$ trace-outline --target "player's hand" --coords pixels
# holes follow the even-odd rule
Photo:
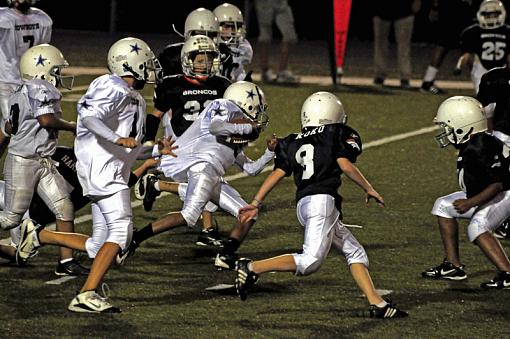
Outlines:
[[[176,140],[170,137],[168,138],[158,139],[158,149],[160,153],[160,154],[165,155],[174,156],[172,157],[177,157],[177,156],[173,151],[178,148],[178,146],[174,146],[174,144]]]
[[[77,125],[77,123],[73,121],[69,121],[69,123],[71,127],[70,132],[72,132],[76,137],[77,129],[76,131]]]
[[[462,69],[460,68],[454,68],[453,73],[454,76],[460,76],[462,72]]]
[[[144,168],[147,169],[153,168],[159,165],[160,159],[158,158],[148,158],[150,159],[145,160],[143,164]]]
[[[374,199],[378,204],[381,207],[385,207],[385,203],[383,198],[377,191],[373,190],[370,190],[366,192],[367,196],[366,197],[366,203],[368,204],[370,200],[370,199]]]
[[[131,137],[125,138],[121,137],[114,143],[121,146],[122,146],[126,148],[136,148],[139,144],[137,140]]]
[[[273,133],[272,136],[267,138],[266,141],[268,150],[272,151],[273,153],[278,143],[278,138],[277,140],[276,134]]]
[[[243,224],[257,217],[258,213],[258,208],[253,205],[247,205],[239,209],[238,219],[241,224]]]
[[[458,199],[453,202],[453,207],[454,205],[455,210],[461,214],[463,214],[470,210],[473,206],[474,207],[469,199]]]

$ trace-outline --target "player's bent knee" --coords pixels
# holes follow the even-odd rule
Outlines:
[[[451,201],[444,198],[445,197],[441,197],[435,200],[435,202],[431,212],[434,215],[441,217],[448,218],[452,218],[452,216],[450,212],[452,207],[452,203]]]
[[[0,224],[1,228],[5,230],[9,230],[14,228],[20,225],[22,217],[22,215],[18,215],[13,213],[4,212],[2,216],[0,218]]]
[[[475,220],[472,220],[469,224],[467,228],[467,232],[468,238],[470,242],[474,243],[477,238],[482,234],[488,231],[485,227]]]
[[[200,209],[187,206],[181,212],[182,215],[188,227],[194,227],[197,223],[199,219],[202,212],[202,210]]]
[[[302,275],[304,276],[309,275],[318,271],[322,265],[324,258],[320,258],[307,254],[298,254],[294,255],[294,259],[296,263],[296,275]]]
[[[369,261],[368,256],[365,250],[362,246],[360,246],[353,251],[349,253],[348,252],[345,256],[347,263],[349,266],[353,264],[362,264],[366,266],[367,268],[369,265]]]
[[[68,221],[73,221],[74,219],[74,207],[70,199],[69,198],[65,198],[58,201],[54,202],[54,210],[55,216],[57,220]]]

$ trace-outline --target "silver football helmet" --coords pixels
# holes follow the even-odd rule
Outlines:
[[[464,96],[455,96],[447,99],[439,106],[436,117],[434,119],[434,123],[440,127],[440,134],[436,135],[435,138],[440,147],[445,147],[450,144],[458,145],[467,142],[472,134],[482,132],[487,130],[487,120],[481,103],[472,97]]]
[[[477,13],[477,19],[481,27],[485,29],[492,29],[500,27],[505,24],[506,16],[506,11],[504,6],[502,2],[498,0],[484,0],[480,5],[479,9]]]
[[[218,20],[212,11],[204,8],[198,8],[189,13],[185,20],[184,31],[184,38],[186,41],[190,37],[194,35],[205,35],[212,39],[216,44],[218,39],[219,29],[219,25]]]
[[[131,76],[141,83],[154,83],[157,77],[161,72],[161,67],[150,47],[142,40],[137,38],[129,37],[118,40],[110,47],[107,58],[107,62],[110,72],[119,76]]]
[[[196,35],[190,37],[184,44],[181,50],[181,61],[183,72],[186,75],[194,77],[207,77],[213,75],[218,74],[220,69],[220,55],[216,45],[212,39],[203,35]]]
[[[242,109],[245,116],[251,120],[258,123],[263,127],[267,126],[269,120],[266,112],[267,106],[264,93],[259,86],[251,82],[245,81],[240,81],[232,84],[225,90],[223,97],[233,102]]]
[[[21,57],[19,65],[22,79],[27,80],[36,78],[44,80],[56,86],[61,86],[71,90],[74,80],[74,76],[62,76],[62,69],[69,66],[68,63],[59,49],[49,44],[41,44],[29,48]]]
[[[238,46],[241,41],[245,38],[246,32],[244,25],[244,20],[243,15],[239,8],[229,3],[225,3],[215,8],[213,12],[218,19],[219,25],[220,38],[229,45]]]
[[[309,96],[302,105],[301,114],[301,127],[303,128],[311,126],[317,126],[338,123],[346,123],[347,117],[343,105],[338,97],[329,92],[320,91],[322,92],[317,92]]]

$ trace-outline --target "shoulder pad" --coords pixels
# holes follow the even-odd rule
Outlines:
[[[31,79],[33,80],[26,81],[25,84],[27,91],[28,96],[31,98],[41,102],[48,101],[56,101],[60,100],[62,96],[58,89],[52,84],[40,79]]]

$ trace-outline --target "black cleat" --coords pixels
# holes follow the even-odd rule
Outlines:
[[[64,263],[62,263],[59,261],[54,273],[59,276],[86,276],[89,274],[90,270],[80,265],[80,264],[77,260],[73,258],[72,260]]]
[[[218,230],[216,228],[212,227],[206,230],[201,230],[196,242],[196,245],[202,246],[206,246],[223,247],[223,240],[222,240]]]
[[[215,267],[219,270],[223,270],[225,269],[230,270],[234,270],[236,266],[236,262],[239,258],[239,256],[235,253],[218,253],[215,259]]]
[[[249,269],[248,266],[251,260],[246,258],[241,258],[236,262],[236,266],[237,276],[235,282],[236,291],[239,296],[243,301],[247,299],[248,292],[258,279],[259,276],[254,272]]]
[[[133,256],[136,250],[139,246],[139,245],[134,239],[134,233],[131,241],[127,247],[123,250],[119,251],[116,257],[116,264],[120,266],[124,264],[127,258]]]
[[[424,81],[421,86],[420,88],[420,92],[425,93],[427,93],[435,95],[443,95],[448,93],[444,90],[434,85],[434,82],[428,82]]]
[[[467,278],[467,275],[464,270],[464,266],[457,267],[451,263],[445,258],[441,264],[436,267],[428,269],[422,273],[422,277],[427,278],[443,279],[459,281]]]
[[[500,239],[506,239],[510,238],[510,219],[506,219],[494,232],[494,236]]]
[[[16,257],[15,259],[18,266],[25,266],[27,262],[30,258],[34,256],[34,252],[40,245],[38,240],[37,231],[38,226],[30,219],[25,219],[21,225],[21,235],[20,240],[16,248]]]
[[[155,184],[158,180],[157,176],[153,174],[148,174],[144,176],[142,180],[145,188],[145,194],[143,200],[144,211],[151,211],[152,209],[153,204],[156,199],[161,193],[160,191],[156,190],[155,185]]]
[[[486,289],[510,289],[510,272],[499,272],[497,276],[490,281],[480,284],[481,288]]]
[[[387,301],[387,305],[381,308],[380,308],[375,305],[371,305],[370,308],[370,317],[373,318],[403,318],[408,317],[408,313],[396,307],[396,304],[393,304],[389,299],[385,301]]]

